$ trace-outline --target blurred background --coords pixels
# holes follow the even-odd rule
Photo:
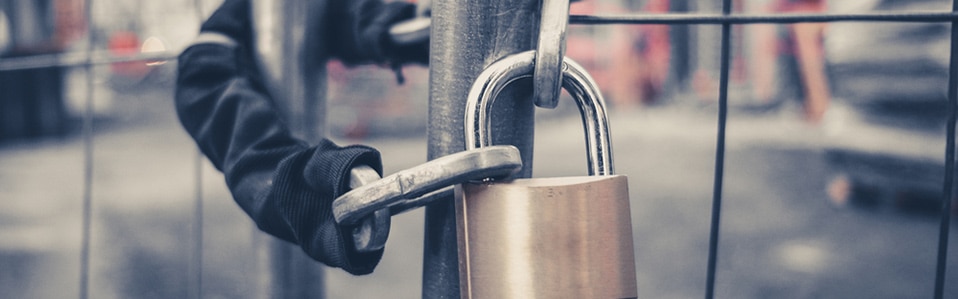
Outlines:
[[[135,1],[131,0],[0,0],[0,294],[5,298],[71,298],[80,292],[83,193],[92,194],[89,286],[91,298],[265,298],[272,275],[264,261],[263,235],[232,200],[221,176],[198,151],[175,117],[172,94],[177,54],[191,42],[202,20],[218,6],[219,0]],[[728,130],[716,293],[718,298],[930,298],[934,291],[944,175],[950,25],[946,23],[836,22],[732,26]],[[609,103],[617,172],[629,176],[639,298],[692,298],[701,296],[705,287],[716,143],[721,32],[719,25],[569,25],[567,55],[587,67]],[[387,174],[425,162],[429,71],[425,67],[405,66],[406,83],[397,85],[395,73],[381,66],[347,68],[335,61],[328,62],[327,132],[339,144],[364,143],[381,150]],[[328,298],[419,298],[422,264],[423,212],[417,211],[394,217],[385,257],[374,275],[353,277],[336,268],[326,271],[324,284]],[[574,107],[564,100],[556,110],[537,112],[535,176],[585,175],[582,130]],[[949,12],[950,1],[862,0],[734,0],[734,13],[796,13]],[[721,13],[720,1],[584,0],[572,4],[571,14],[680,13]],[[98,64],[88,69],[82,62],[87,50],[116,58],[155,53],[163,59]],[[958,248],[949,247],[945,298],[958,298]],[[92,119],[94,134],[85,138],[81,130],[84,119]]]

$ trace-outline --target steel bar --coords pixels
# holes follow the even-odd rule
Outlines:
[[[204,224],[203,185],[203,164],[206,158],[201,151],[197,149],[194,155],[194,175],[195,181],[194,190],[195,194],[194,201],[193,238],[192,259],[191,264],[192,283],[188,290],[193,295],[188,298],[203,299],[203,256]],[[205,18],[205,14],[203,10],[202,0],[193,0],[194,12],[197,18],[197,23],[201,24]]]
[[[94,125],[93,121],[94,107],[93,101],[94,95],[94,77],[93,66],[94,32],[91,25],[87,25],[87,49],[85,59],[85,80],[86,90],[85,106],[82,124],[83,148],[84,160],[83,164],[84,174],[84,181],[82,195],[82,206],[81,210],[82,216],[81,233],[79,299],[85,299],[89,297],[90,271],[91,232],[92,218],[92,202],[94,146]],[[93,1],[85,1],[84,7],[87,24],[94,24],[92,9]]]
[[[159,62],[172,60],[176,59],[178,53],[166,51],[165,52],[145,53],[136,55],[126,56],[113,55],[105,51],[95,51],[91,48],[88,52],[81,52],[57,54],[38,55],[13,58],[6,58],[0,61],[0,71],[5,71],[31,69],[53,67],[71,67],[91,65],[100,65],[113,63],[142,61],[149,62]]]
[[[255,52],[268,85],[275,98],[279,110],[286,118],[294,135],[310,142],[316,142],[325,135],[325,94],[326,90],[325,47],[320,46],[327,41],[320,25],[312,23],[325,19],[320,15],[325,13],[325,1],[289,0],[253,1],[253,24],[256,36]]]
[[[316,22],[323,18],[309,17],[324,14],[326,1],[290,0],[253,0],[252,24],[256,38],[255,53],[270,91],[274,98],[277,110],[283,115],[293,135],[314,144],[325,135],[325,64],[319,63],[324,54],[316,49],[309,48],[309,43],[322,38],[317,26],[309,26],[311,21]],[[261,278],[267,298],[320,298],[324,297],[323,268],[294,245],[273,237],[256,238],[265,259]],[[258,231],[250,232],[254,234],[262,234]]]
[[[669,37],[668,42],[670,46],[669,49],[669,73],[666,78],[664,84],[663,89],[670,92],[682,90],[689,90],[691,82],[690,78],[693,71],[691,66],[695,64],[694,58],[691,54],[693,42],[690,39],[693,32],[693,26],[687,25],[676,25],[668,27]],[[691,10],[692,3],[689,1],[671,1],[669,7],[670,13],[684,13]]]
[[[724,181],[725,144],[726,134],[728,91],[730,62],[731,40],[731,23],[724,23],[721,28],[720,71],[718,127],[713,188],[713,199],[712,203],[709,248],[707,272],[706,292],[705,298],[710,299],[714,297],[719,240],[721,211],[722,207],[722,192]],[[724,15],[729,15],[731,11],[731,0],[723,0],[722,10]]]
[[[814,14],[798,13],[776,14],[710,14],[688,13],[650,14],[645,13],[631,14],[585,15],[570,15],[569,24],[586,25],[639,24],[744,24],[767,23],[794,23],[817,22],[920,22],[924,23],[939,22],[952,22],[958,20],[958,13],[954,12],[892,12],[888,13],[836,14]]]
[[[941,218],[937,259],[935,288],[934,293],[937,299],[944,298],[944,289],[946,273],[950,225],[951,203],[954,197],[955,160],[956,127],[958,108],[958,85],[955,81],[958,76],[958,61],[956,57],[958,53],[958,29],[954,28],[958,25],[958,21],[954,21],[951,28],[949,77],[948,92],[948,105],[949,109],[947,127],[944,182],[942,191]],[[958,0],[954,0],[952,10],[958,12]]]
[[[430,95],[427,133],[428,141],[428,158],[432,159],[461,151],[465,148],[463,129],[466,97],[475,79],[486,66],[499,59],[510,54],[534,49],[537,38],[534,26],[527,25],[538,23],[538,0],[438,0],[433,2],[430,63]],[[426,207],[425,224],[422,298],[459,298],[458,251],[456,237],[455,207],[450,197]],[[531,176],[534,110],[531,79],[521,84],[515,84],[501,95],[496,115],[497,125],[493,130],[496,137],[495,144],[514,144],[521,152],[523,167],[517,177]]]
[[[193,243],[190,272],[192,279],[188,292],[192,292],[193,296],[189,296],[189,298],[203,298],[203,258],[204,220],[203,189],[202,182],[203,164],[205,157],[198,149],[195,153],[194,172],[195,181],[194,218],[192,223]]]

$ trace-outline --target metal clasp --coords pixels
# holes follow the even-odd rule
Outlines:
[[[535,97],[535,106],[552,109],[557,106],[563,74],[561,70],[566,46],[565,38],[569,15],[570,0],[541,0],[540,5],[541,9],[538,40],[535,58],[535,66],[533,76],[533,89]]]
[[[406,169],[380,179],[374,170],[358,167],[353,170],[350,185],[357,187],[335,199],[332,204],[333,216],[339,225],[358,225],[353,232],[353,240],[357,250],[361,252],[369,252],[383,248],[389,231],[389,216],[397,214],[426,205],[440,198],[451,198],[454,191],[452,186],[463,182],[488,178],[498,178],[510,176],[521,168],[522,163],[518,148],[513,146],[503,145],[460,152],[435,159],[412,168]]]

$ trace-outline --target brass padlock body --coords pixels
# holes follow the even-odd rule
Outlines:
[[[462,298],[636,298],[637,294],[627,176],[621,175],[518,179],[506,182],[484,182],[463,184],[456,188],[456,203],[460,272],[460,288]]]

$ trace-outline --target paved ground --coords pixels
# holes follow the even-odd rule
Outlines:
[[[939,221],[932,214],[889,208],[837,208],[827,202],[824,187],[829,178],[818,131],[801,123],[787,112],[754,116],[736,112],[730,120],[716,294],[718,298],[928,298],[932,295]],[[196,192],[203,193],[203,293],[205,298],[251,298],[263,293],[262,236],[231,201],[217,172],[203,160],[201,190],[197,190],[197,153],[171,112],[169,94],[154,91],[117,101],[118,119],[100,121],[94,147],[91,298],[179,298],[187,296],[197,268],[192,249]],[[641,298],[698,298],[704,294],[715,146],[715,119],[712,108],[672,106],[614,113],[612,121],[617,172],[629,175],[639,291]],[[79,283],[80,212],[84,178],[82,139],[72,138],[0,145],[0,292],[12,298],[71,298],[77,291]],[[419,298],[422,251],[422,212],[414,212],[395,217],[386,255],[375,274],[355,278],[335,269],[327,272],[328,295],[332,298]],[[585,173],[578,120],[554,115],[541,122],[537,131],[536,176]],[[425,161],[426,144],[423,134],[407,134],[400,138],[382,136],[362,141],[382,150],[387,174]],[[953,243],[949,252],[947,298],[958,296],[958,250]],[[958,237],[952,224],[952,241]]]

